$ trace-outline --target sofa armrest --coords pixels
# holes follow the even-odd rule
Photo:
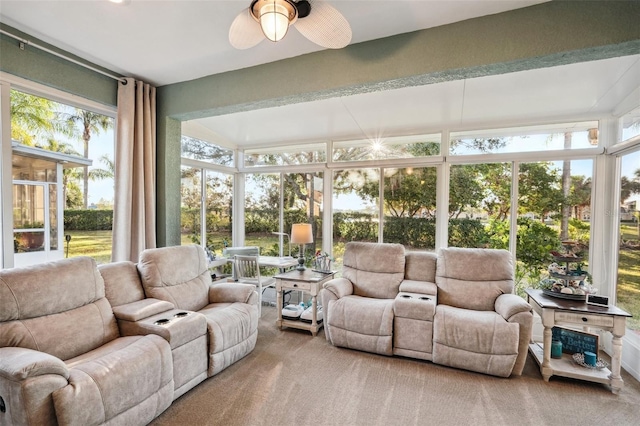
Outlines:
[[[496,299],[495,306],[495,311],[502,316],[505,320],[509,321],[510,318],[519,313],[528,312],[532,312],[531,306],[522,298],[514,294],[502,294]]]
[[[174,305],[168,301],[164,301],[152,298],[147,298],[134,302],[114,307],[112,309],[116,319],[134,322],[164,312],[174,309]]]
[[[253,300],[252,296],[256,294],[256,286],[251,284],[247,284],[223,282],[223,283],[214,284],[209,287],[209,303],[231,303],[235,302],[253,304]]]
[[[353,285],[349,279],[343,278],[335,278],[323,284],[323,288],[333,294],[335,298],[339,298],[353,294]]]
[[[28,378],[50,374],[62,376],[66,381],[69,377],[69,371],[65,363],[58,358],[46,353],[30,349],[17,347],[4,347],[0,349],[0,377],[4,378],[11,381],[21,381]]]

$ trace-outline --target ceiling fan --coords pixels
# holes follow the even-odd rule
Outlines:
[[[266,38],[274,42],[281,40],[286,34],[290,26],[294,26],[305,37],[314,43],[326,48],[338,49],[347,46],[351,40],[352,34],[351,28],[348,22],[340,12],[328,3],[318,0],[252,0],[250,6],[242,11],[234,20],[229,31],[229,40],[232,46],[238,49],[247,49],[256,45]]]

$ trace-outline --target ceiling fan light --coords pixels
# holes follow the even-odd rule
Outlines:
[[[267,38],[274,42],[280,41],[286,34],[290,24],[296,20],[297,16],[297,10],[288,0],[259,0],[252,3],[251,9],[253,14],[259,21],[262,31]]]

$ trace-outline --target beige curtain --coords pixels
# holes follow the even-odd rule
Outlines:
[[[127,77],[126,82],[118,82],[115,160],[115,189],[112,261],[130,260],[137,263],[139,254],[143,249],[156,247],[156,183],[156,89],[148,84]]]

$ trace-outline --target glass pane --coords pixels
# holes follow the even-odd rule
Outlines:
[[[48,184],[49,196],[49,233],[50,243],[49,241],[50,250],[58,250],[58,220],[57,213],[58,215],[57,200],[57,185],[53,184]]]
[[[633,336],[640,340],[640,150],[622,157],[621,162],[621,170],[622,174],[621,185],[620,240],[617,287],[616,294],[617,305],[633,315],[633,318],[628,318],[626,323]]]
[[[337,141],[333,143],[333,161],[339,162],[344,161],[356,161],[405,158],[426,157],[440,155],[440,150],[441,134],[431,134],[429,135],[423,135],[383,138],[374,140],[370,139],[345,141]]]
[[[385,169],[384,184],[384,225],[383,242],[404,244],[406,249],[424,249],[433,251],[435,247],[435,223],[436,203],[437,171],[435,167],[417,168],[408,168],[399,169]],[[377,193],[377,184],[372,187],[372,192]]]
[[[266,173],[264,174],[246,174],[245,189],[245,246],[260,246],[260,253],[264,255],[279,255],[279,236],[272,233],[279,232],[280,196],[280,173]],[[282,231],[288,233],[291,231],[286,229]]]
[[[217,255],[221,255],[225,245],[229,245],[232,240],[233,184],[233,176],[231,175],[212,171],[206,171],[206,229],[207,237],[206,246],[210,249]]]
[[[57,166],[54,162],[17,155],[12,155],[12,176],[13,180],[18,180],[44,182],[51,182],[55,183],[57,178],[56,175]]]
[[[591,148],[598,145],[598,121],[574,123],[516,128],[495,129],[479,131],[457,132],[451,132],[450,152],[453,155],[463,155],[541,151],[572,149]]]
[[[283,174],[284,184],[284,228],[283,232],[290,234],[293,223],[308,223],[312,224],[313,237],[313,243],[309,244],[304,247],[304,254],[307,260],[307,266],[312,266],[311,260],[317,251],[322,249],[322,223],[323,201],[323,172],[317,172],[313,173],[297,173]],[[299,245],[295,244],[292,247],[293,256],[299,257],[300,248]]]
[[[202,205],[201,192],[201,169],[182,166],[181,169],[181,244],[200,244],[201,240],[201,209]]]
[[[548,278],[558,279],[558,268],[564,268],[577,274],[587,275],[590,232],[591,188],[593,160],[574,160],[530,163],[521,163],[519,171],[519,202],[516,276],[518,289],[529,287],[537,287],[541,280]],[[558,286],[566,284],[573,291],[582,291],[590,284],[588,278],[558,281]],[[558,260],[569,254],[575,255],[575,262],[567,262]],[[550,278],[550,273],[557,275]]]
[[[64,224],[52,223],[49,232],[51,249],[59,249],[57,236],[64,232],[70,238],[65,245],[68,257],[81,256],[91,256],[99,263],[110,261],[111,253],[114,188],[114,119],[99,113],[52,101],[48,99],[13,90],[11,94],[11,136],[13,140],[32,147],[76,157],[92,159],[94,164],[85,168],[72,161],[64,164],[61,187],[52,199],[64,201]],[[22,160],[14,154],[13,180],[32,180],[53,183],[57,182],[56,168],[53,162],[29,158]],[[50,219],[57,219],[57,210],[50,212]]]
[[[622,141],[625,141],[640,135],[640,107],[626,114],[622,118]]]
[[[213,164],[228,166],[234,166],[234,151],[202,140],[186,136],[182,136],[181,141],[181,156],[185,158],[208,161]]]
[[[346,242],[353,241],[362,241],[377,242],[379,225],[379,193],[372,188],[379,186],[380,169],[353,169],[349,170],[336,171],[334,175],[333,188],[333,253],[336,269],[340,270]]]
[[[45,224],[44,185],[35,185],[13,184],[13,216],[14,238],[14,252],[18,253],[44,250]]]
[[[245,167],[285,165],[294,165],[320,163],[326,162],[326,144],[310,144],[291,146],[262,148],[260,149],[249,149],[244,152],[245,156]]]
[[[511,179],[511,163],[490,163],[488,164],[462,165],[452,166],[450,172],[449,213],[448,245],[452,247],[491,248],[509,249],[509,231]]]

